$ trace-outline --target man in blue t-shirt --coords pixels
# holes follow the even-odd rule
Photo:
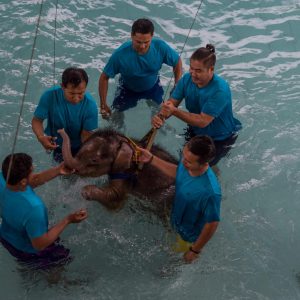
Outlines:
[[[78,151],[83,141],[87,139],[98,126],[98,109],[95,101],[90,94],[86,92],[88,81],[87,73],[83,69],[70,67],[66,69],[62,75],[62,82],[60,87],[56,86],[44,92],[35,111],[32,121],[32,128],[38,140],[46,150],[54,150],[54,159],[59,162],[63,161],[61,153],[62,139],[56,130],[64,128],[70,137],[72,153],[74,156]],[[43,122],[47,118],[47,124],[44,131]]]
[[[52,168],[43,172],[34,174],[33,171],[32,158],[28,155],[24,153],[17,153],[6,157],[2,164],[2,173],[0,173],[0,203],[2,223],[0,229],[0,239],[2,243],[12,255],[23,261],[36,265],[42,268],[47,267],[56,262],[68,260],[69,250],[57,243],[59,236],[68,224],[82,222],[87,216],[86,210],[80,210],[69,215],[48,230],[48,214],[45,205],[39,196],[32,189],[60,175],[70,174],[70,170],[66,169],[63,164]]]
[[[140,160],[143,163],[149,164],[159,169],[175,180],[175,198],[173,204],[171,216],[171,222],[174,228],[181,238],[178,245],[184,252],[184,258],[187,262],[191,262],[197,258],[202,249],[214,234],[218,226],[220,219],[221,190],[215,174],[209,166],[209,162],[214,158],[215,152],[215,148],[213,140],[207,136],[195,136],[185,146],[182,153],[182,158],[178,166],[163,160],[155,156],[148,151],[140,148],[141,153]]]
[[[113,78],[120,73],[120,83],[113,102],[112,107],[117,111],[121,112],[137,105],[137,101],[141,99],[151,99],[158,104],[162,103],[163,91],[159,78],[159,71],[164,63],[173,67],[175,85],[182,75],[182,65],[181,60],[177,52],[170,47],[167,43],[159,39],[153,38],[154,30],[153,23],[147,19],[138,19],[133,23],[131,33],[131,41],[126,42],[116,49],[110,58],[101,75],[99,81],[99,86],[100,106],[102,117],[107,117],[112,113],[107,103],[107,95],[109,78]]]
[[[187,140],[193,136],[198,135],[208,135],[214,140],[216,148],[216,157],[210,164],[211,166],[216,164],[219,160],[227,154],[237,137],[237,132],[241,127],[241,123],[233,117],[231,92],[228,83],[218,75],[214,74],[214,68],[216,60],[214,45],[209,44],[205,47],[200,48],[193,53],[190,59],[190,71],[181,78],[172,94],[170,99],[163,105],[159,115],[153,117],[152,122],[154,127],[158,128],[163,124],[164,119],[172,115],[189,124],[187,132]],[[185,105],[188,112],[178,108],[179,104],[185,98]]]

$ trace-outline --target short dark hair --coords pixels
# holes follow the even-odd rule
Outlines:
[[[16,154],[11,154],[7,156],[4,160],[2,164],[2,173],[4,178],[7,182],[7,183],[11,185],[15,185],[17,184],[23,179],[28,177],[32,170],[32,157],[24,153],[14,153]],[[11,167],[10,171],[9,178],[7,178],[9,169],[10,162],[11,160]]]
[[[80,68],[72,67],[68,67],[70,68],[65,69],[62,75],[62,83],[63,87],[67,87],[68,84],[71,84],[73,87],[77,87],[83,80],[86,84],[87,86],[88,82],[88,76],[85,70]]]
[[[207,136],[194,136],[186,145],[189,151],[193,154],[199,157],[198,161],[200,165],[201,164],[208,163],[213,160],[216,154],[216,151],[214,143],[211,137]]]
[[[132,24],[131,34],[134,35],[137,33],[146,34],[150,33],[152,36],[154,33],[154,26],[152,22],[149,19],[143,18],[139,19],[138,18],[135,22],[134,20],[133,26]]]
[[[203,65],[208,68],[214,66],[216,62],[215,47],[211,44],[207,44],[206,47],[202,47],[196,50],[192,55],[190,59],[190,60],[194,60],[203,61]]]

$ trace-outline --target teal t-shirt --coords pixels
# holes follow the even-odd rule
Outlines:
[[[27,186],[25,191],[18,192],[12,191],[5,187],[5,181],[1,172],[0,175],[0,200],[2,223],[0,229],[0,236],[17,249],[27,253],[37,253],[38,251],[34,249],[31,243],[31,239],[39,237],[46,233],[48,230],[48,217],[47,210],[43,202],[35,193],[30,186]]]
[[[179,233],[183,240],[191,242],[195,242],[199,236],[205,224],[217,221],[220,221],[220,214],[221,192],[220,186],[214,173],[210,167],[205,173],[200,176],[192,177],[180,161],[176,174],[175,193],[175,198],[173,204],[171,216],[171,222],[176,231]]]
[[[34,113],[34,116],[39,119],[43,120],[47,119],[47,125],[44,132],[48,135],[57,137],[56,143],[61,146],[62,144],[62,138],[57,132],[58,129],[64,128],[70,138],[72,148],[78,148],[81,144],[81,132],[83,129],[87,131],[95,130],[98,126],[98,109],[95,101],[89,93],[85,93],[84,97],[78,104],[73,104],[65,99],[63,91],[61,87],[55,86],[44,92]]]
[[[159,39],[153,38],[148,51],[142,55],[138,54],[132,47],[132,41],[128,41],[115,50],[109,60],[104,69],[104,73],[110,78],[114,78],[118,74],[120,74],[125,86],[129,89],[136,92],[140,92],[148,90],[152,88],[158,79],[159,70],[161,69],[163,63],[173,67],[177,65],[179,58],[179,54],[165,42]]]
[[[241,123],[233,117],[231,92],[228,83],[222,78],[215,74],[207,86],[200,88],[192,81],[191,75],[187,72],[178,82],[175,89],[172,94],[172,98],[178,101],[185,99],[185,105],[188,111],[192,113],[199,114],[202,112],[206,114],[214,117],[213,121],[206,127],[202,128],[195,126],[191,126],[196,135],[208,135],[214,140],[224,140],[242,128]]]

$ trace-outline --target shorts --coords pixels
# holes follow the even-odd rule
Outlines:
[[[227,156],[230,150],[234,144],[238,136],[237,132],[232,134],[232,135],[225,139],[220,141],[214,141],[216,152],[215,158],[209,163],[210,167],[215,165],[219,162],[221,158]],[[184,132],[186,142],[188,142],[192,137],[196,136],[196,135],[193,130],[189,125]]]
[[[117,89],[116,93],[112,106],[112,108],[116,110],[121,112],[134,107],[136,106],[138,101],[142,99],[149,99],[153,100],[157,105],[161,104],[163,100],[163,96],[164,92],[159,79],[157,80],[155,84],[151,89],[141,92],[136,92],[129,89],[125,87],[122,79],[120,79],[118,88]]]
[[[176,234],[176,241],[172,246],[172,250],[177,253],[185,252],[189,251],[189,249],[193,244],[193,243],[183,240],[179,234]]]
[[[45,270],[53,267],[60,266],[64,265],[72,261],[73,259],[69,254],[70,250],[57,242],[55,242],[43,250],[36,253],[27,253],[17,249],[4,239],[0,238],[0,240],[3,245],[8,251],[11,255],[15,257],[20,262],[31,268],[36,270],[41,269]]]

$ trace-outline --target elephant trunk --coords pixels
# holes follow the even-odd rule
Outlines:
[[[65,131],[64,129],[59,129],[58,132],[62,137],[63,139],[62,149],[62,153],[64,161],[65,166],[71,169],[75,169],[77,170],[79,169],[81,164],[74,158],[73,157],[71,151],[71,145],[70,140],[68,135]]]

